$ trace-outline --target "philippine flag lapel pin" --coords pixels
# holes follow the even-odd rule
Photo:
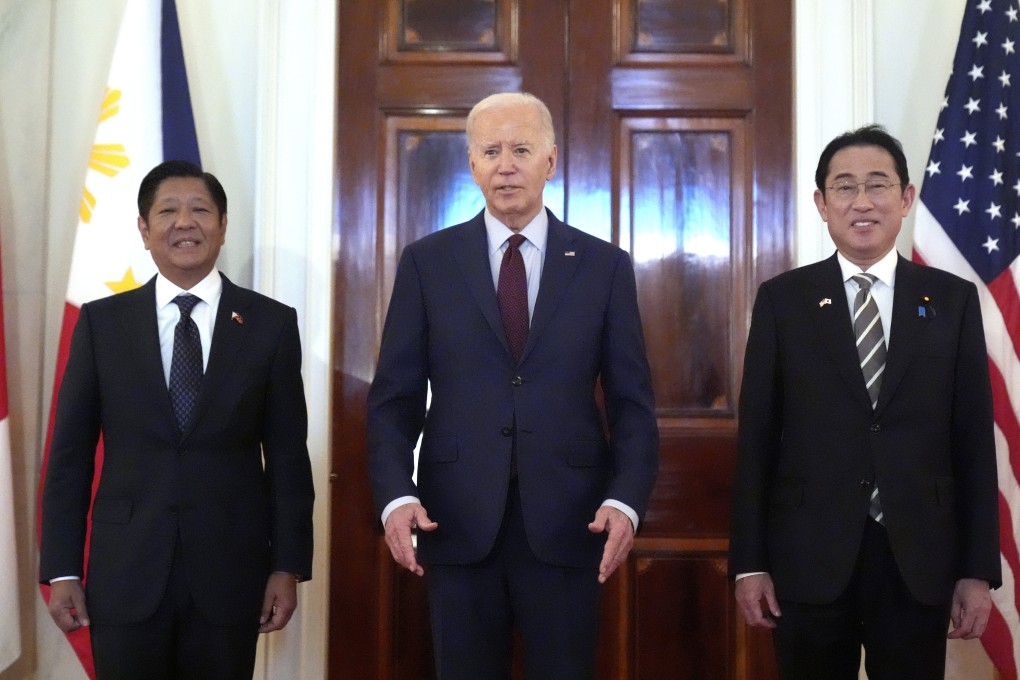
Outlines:
[[[819,301],[819,308],[821,308],[827,305],[831,305],[832,302],[830,298],[824,298]]]
[[[243,325],[244,321],[243,317],[235,311],[231,311],[231,320],[239,325]]]
[[[573,257],[576,255],[575,251],[571,250],[569,251],[565,251],[564,255],[567,257]]]

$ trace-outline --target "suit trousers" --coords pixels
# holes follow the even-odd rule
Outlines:
[[[799,603],[778,599],[782,613],[773,632],[781,679],[786,680],[857,680],[863,645],[865,654],[865,666],[869,680],[942,680],[944,673],[948,624],[951,603],[933,606],[918,602],[907,589],[894,559],[885,528],[870,518],[866,524],[856,565],[848,587],[833,603],[821,605]]]
[[[510,483],[506,512],[494,549],[483,562],[469,565],[426,565],[426,587],[429,601],[437,679],[442,680],[507,680],[511,677],[514,631],[518,631],[523,644],[525,677],[529,680],[588,680],[595,677],[595,659],[598,630],[600,588],[597,568],[570,568],[545,564],[536,557],[528,544],[516,479]]]
[[[148,619],[139,623],[122,625],[91,625],[91,637],[97,680],[252,680],[258,634],[257,618],[249,625],[224,627],[210,624],[196,607],[192,597],[181,553],[181,543],[178,537],[167,587],[156,612]]]

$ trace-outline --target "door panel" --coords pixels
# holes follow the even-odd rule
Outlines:
[[[334,412],[331,530],[330,678],[431,678],[432,655],[423,582],[393,565],[367,487],[364,410],[395,270],[401,250],[416,238],[472,217],[484,204],[467,166],[463,119],[472,105],[493,91],[530,91],[545,101],[552,112],[559,148],[559,168],[545,195],[547,206],[572,225],[622,246],[634,260],[659,419],[661,473],[630,559],[603,588],[599,678],[771,678],[775,675],[768,636],[748,630],[738,621],[726,572],[730,484],[736,453],[736,403],[751,298],[759,282],[788,267],[790,260],[791,79],[791,0],[411,0],[339,0],[336,252],[333,366]]]

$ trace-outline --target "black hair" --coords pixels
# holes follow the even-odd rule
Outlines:
[[[843,133],[830,141],[821,154],[818,163],[815,174],[816,187],[821,191],[825,190],[825,180],[828,175],[832,158],[839,151],[850,146],[872,146],[879,147],[887,151],[892,157],[901,184],[904,188],[910,182],[909,178],[906,159],[901,143],[881,126],[873,124]]]
[[[164,180],[179,177],[195,177],[203,180],[213,200],[219,211],[221,217],[227,213],[227,199],[226,194],[219,180],[212,174],[204,171],[194,163],[184,160],[168,160],[154,167],[143,179],[140,184],[137,200],[139,215],[146,220],[153,203],[159,186]]]

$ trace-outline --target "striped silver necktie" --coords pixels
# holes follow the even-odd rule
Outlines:
[[[860,364],[873,408],[876,408],[886,361],[886,347],[882,324],[877,304],[870,289],[877,278],[873,274],[859,273],[852,276],[859,286],[855,299],[854,328]],[[877,484],[872,491],[869,515],[880,523],[884,520],[879,500]]]

